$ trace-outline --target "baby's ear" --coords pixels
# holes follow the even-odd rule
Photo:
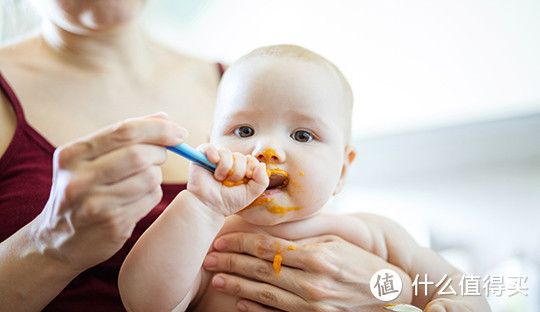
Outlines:
[[[342,169],[341,174],[335,189],[332,195],[336,195],[341,192],[345,184],[347,175],[348,173],[349,166],[351,165],[354,160],[356,156],[356,152],[354,147],[348,144],[345,148],[344,153],[344,157]]]

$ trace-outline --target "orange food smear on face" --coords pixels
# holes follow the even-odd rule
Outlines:
[[[270,174],[274,174],[281,175],[287,177],[288,177],[288,173],[284,170],[279,168],[274,168],[276,169],[267,169],[267,173],[270,172]],[[270,178],[270,175],[269,176]]]
[[[292,250],[296,250],[296,248],[292,245],[291,245],[287,247],[289,248],[287,249]]]
[[[275,255],[274,258],[273,263],[273,267],[276,273],[276,276],[278,276],[280,272],[281,268],[282,260],[281,252],[282,251],[278,250]]]
[[[266,149],[262,154],[263,156],[266,160],[270,160],[274,158],[272,157],[276,157],[277,159],[277,154],[275,150],[271,148],[268,148],[270,149]]]
[[[302,176],[304,176],[304,173],[301,171],[299,171],[299,175]]]
[[[259,197],[252,203],[247,207],[241,210],[240,212],[242,212],[246,210],[254,207],[261,206],[265,207],[268,212],[276,214],[281,214],[281,218],[282,217],[287,213],[291,211],[297,211],[303,209],[303,207],[285,207],[278,205],[273,202],[275,200],[272,198],[263,198]]]

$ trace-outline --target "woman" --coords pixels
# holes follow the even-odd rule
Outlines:
[[[218,65],[174,53],[152,42],[139,27],[138,18],[145,0],[43,0],[35,2],[44,19],[39,34],[0,48],[0,214],[0,306],[9,311],[123,311],[116,284],[118,269],[135,240],[185,185],[188,163],[179,157],[167,158],[164,146],[181,143],[188,135],[177,123],[190,130],[189,143],[195,145],[205,142],[211,126],[211,114],[220,73]],[[234,279],[240,290],[249,285],[250,293],[231,293],[248,299],[239,302],[238,307],[265,308],[255,301],[280,309],[294,310],[294,300],[282,304],[283,290],[277,292],[271,277],[261,275],[254,289],[251,279]],[[378,259],[340,241],[334,241],[333,245],[320,244],[323,251],[334,256],[335,261],[374,263]],[[350,283],[341,279],[325,280],[340,293],[367,285],[367,273],[351,272]],[[323,306],[356,306],[351,300],[375,300],[371,297],[353,297],[349,296]],[[298,272],[306,282],[321,282],[328,272],[315,271],[308,275]],[[244,256],[237,263],[260,264],[261,259]],[[257,292],[271,295],[276,301],[263,300],[252,296]],[[125,120],[132,116],[148,115],[158,111],[166,111],[168,115],[154,114],[144,118]],[[226,280],[224,291],[230,290],[230,275],[217,274]],[[292,287],[284,287],[297,298],[303,297]],[[217,271],[227,271],[232,268],[216,266]],[[321,306],[321,298],[308,298]]]
[[[25,311],[50,310],[58,311],[107,310],[123,311],[116,289],[117,270],[134,241],[184,185],[187,175],[187,162],[179,157],[171,157],[166,161],[165,145],[179,144],[188,133],[159,114],[146,118],[127,121],[105,129],[100,133],[73,143],[67,143],[127,117],[166,111],[170,119],[193,131],[187,141],[194,145],[205,142],[210,129],[214,98],[220,75],[219,67],[215,64],[177,54],[152,42],[139,27],[138,18],[145,1],[112,0],[108,1],[47,1],[36,1],[44,22],[39,34],[2,48],[0,52],[0,68],[2,87],[0,106],[0,215],[0,282],[0,306],[9,310]],[[53,185],[51,191],[53,152],[56,146],[63,146],[55,152]],[[134,230],[136,222],[148,213],[145,217]]]

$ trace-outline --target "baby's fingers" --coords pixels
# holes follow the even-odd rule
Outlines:
[[[253,170],[253,174],[251,180],[247,183],[252,184],[256,184],[256,188],[255,186],[254,189],[257,193],[261,193],[268,187],[269,183],[269,178],[266,171],[266,165],[263,163],[258,163]]]
[[[220,156],[218,151],[216,147],[210,144],[206,143],[205,144],[201,144],[197,149],[206,155],[206,156],[211,163],[217,164],[220,160]]]
[[[256,169],[259,163],[259,161],[254,156],[250,155],[246,155],[246,178],[251,179],[253,178],[253,173],[255,169]]]
[[[216,169],[214,173],[214,177],[219,181],[224,181],[227,177],[234,164],[234,161],[233,156],[231,151],[223,149],[219,150],[218,149],[219,157],[219,161],[217,165]]]
[[[233,182],[237,182],[242,180],[247,176],[246,171],[247,165],[247,161],[246,156],[240,153],[233,153],[233,165],[231,169],[229,170],[227,180]]]

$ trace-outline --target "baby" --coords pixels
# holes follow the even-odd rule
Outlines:
[[[196,165],[191,165],[188,185],[138,241],[126,259],[120,272],[119,285],[123,302],[129,311],[183,311],[187,309],[205,311],[236,311],[236,299],[216,291],[208,284],[213,274],[202,269],[202,263],[217,236],[232,232],[256,232],[293,241],[325,234],[334,234],[378,256],[402,270],[405,277],[403,294],[393,302],[408,302],[423,308],[429,303],[429,311],[490,311],[482,296],[438,295],[434,286],[426,296],[422,291],[412,297],[411,282],[417,275],[438,281],[446,274],[452,279],[452,287],[457,290],[462,274],[431,250],[419,246],[406,231],[388,219],[370,214],[346,215],[332,215],[320,213],[328,199],[343,189],[349,167],[355,157],[355,149],[350,145],[352,94],[349,84],[337,68],[321,56],[298,46],[281,45],[257,49],[235,62],[223,76],[218,93],[213,130],[209,144],[200,148],[217,167],[214,174]],[[276,246],[274,268],[279,275],[281,257],[297,248],[311,248],[307,246]],[[382,301],[378,311],[385,305]]]

